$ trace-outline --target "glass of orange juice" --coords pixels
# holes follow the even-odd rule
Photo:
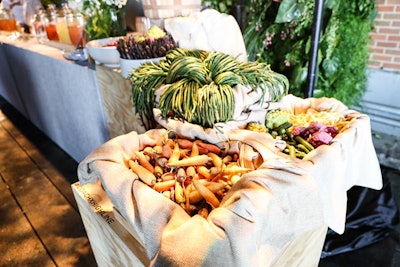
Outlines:
[[[69,14],[67,17],[67,26],[69,37],[73,46],[75,47],[75,51],[71,53],[67,56],[65,57],[68,59],[80,61],[86,60],[88,59],[87,52],[85,48],[84,33],[85,20],[82,14],[78,13],[74,14]]]
[[[0,12],[0,30],[5,31],[14,32],[12,31],[17,31],[17,24],[15,19],[13,15],[10,10],[1,9]]]

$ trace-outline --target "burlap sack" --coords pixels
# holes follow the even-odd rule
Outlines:
[[[268,135],[242,130],[232,131],[228,137],[228,147],[242,149],[247,145],[259,152],[265,158],[265,162],[259,169],[245,175],[235,185],[224,198],[220,207],[213,210],[206,219],[198,215],[191,217],[179,206],[141,182],[127,167],[127,160],[133,155],[134,151],[142,149],[145,145],[154,145],[159,135],[166,131],[162,130],[151,130],[141,135],[133,132],[113,139],[98,148],[80,163],[78,170],[79,179],[82,184],[95,182],[99,179],[115,207],[138,235],[145,247],[148,256],[154,266],[269,266],[280,254],[288,244],[301,234],[324,225],[322,218],[322,208],[319,193],[313,178],[309,176],[300,164],[277,155],[274,147],[269,145],[272,140]]]
[[[232,129],[226,132],[223,138],[210,138],[206,129],[177,121],[166,124],[168,128],[177,130],[184,135],[192,137],[203,137],[222,146],[235,147],[239,149],[249,146],[262,155],[264,162],[259,169],[245,175],[240,179],[224,198],[219,208],[213,210],[206,219],[199,216],[190,217],[182,208],[141,182],[127,167],[127,162],[136,150],[141,150],[146,145],[154,145],[159,135],[165,132],[165,129],[151,130],[141,135],[133,132],[113,139],[98,148],[79,164],[78,175],[81,184],[94,183],[99,179],[115,207],[138,235],[145,247],[148,256],[154,266],[270,266],[287,246],[301,234],[325,225],[340,233],[344,230],[346,207],[346,192],[353,184],[380,190],[382,183],[379,165],[372,144],[369,117],[349,109],[335,99],[301,99],[290,95],[283,98],[281,102],[273,104],[272,108],[281,108],[297,112],[301,112],[310,107],[320,110],[330,109],[357,118],[355,122],[345,131],[337,136],[331,145],[318,147],[304,159],[291,158],[281,153],[274,140],[269,135],[238,129]]]

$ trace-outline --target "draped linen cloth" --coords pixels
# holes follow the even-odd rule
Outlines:
[[[378,189],[382,188],[382,179],[380,169],[372,143],[369,117],[349,109],[337,100],[329,98],[316,98],[302,99],[287,94],[280,102],[272,103],[270,108],[281,108],[297,114],[311,108],[318,110],[331,110],[356,118],[349,128],[335,137],[331,145],[320,146],[307,155],[303,160],[291,157],[282,153],[280,143],[269,135],[232,127],[218,135],[208,129],[182,121],[167,120],[164,125],[165,129],[154,129],[140,135],[134,132],[114,138],[96,149],[78,165],[78,176],[81,184],[96,183],[99,179],[115,207],[137,234],[144,245],[153,266],[270,266],[279,256],[289,244],[302,234],[325,225],[340,234],[344,231],[346,216],[347,190],[355,185]],[[214,209],[206,219],[197,215],[191,217],[178,205],[141,182],[135,174],[128,169],[127,162],[137,150],[141,150],[147,145],[153,146],[161,134],[165,133],[166,129],[175,131],[180,135],[190,138],[199,138],[229,149],[240,149],[248,145],[262,155],[264,162],[258,169],[244,175],[232,188],[223,199],[219,208]]]
[[[178,44],[180,48],[199,49],[210,51],[217,51],[225,53],[237,58],[239,61],[243,62],[247,61],[247,54],[241,30],[235,18],[231,15],[225,14],[212,9],[207,9],[200,12],[193,12],[188,16],[184,16],[165,19],[164,24],[166,31],[170,33]]]
[[[272,141],[268,135],[242,130],[232,131],[224,144],[218,144],[229,149],[236,149],[248,145],[261,153],[265,161],[258,169],[244,175],[232,188],[224,198],[220,206],[212,211],[206,219],[198,215],[191,217],[177,204],[166,198],[143,183],[127,167],[127,162],[134,152],[148,145],[154,145],[160,134],[164,133],[165,129],[157,129],[139,135],[133,132],[115,138],[94,150],[90,155],[79,164],[78,175],[81,184],[94,183],[100,179],[101,183],[115,207],[137,234],[144,246],[153,266],[270,266],[290,243],[302,234],[324,226],[321,200],[317,186],[314,180],[300,164],[279,156],[265,145]]]
[[[347,191],[354,186],[360,186],[377,190],[381,189],[383,185],[381,172],[379,163],[372,140],[372,136],[369,116],[348,108],[341,102],[333,98],[311,98],[303,99],[290,95],[286,95],[280,102],[272,103],[271,108],[279,108],[287,110],[294,114],[304,113],[309,107],[321,111],[330,110],[349,117],[356,118],[346,130],[339,134],[334,138],[329,146],[325,145],[319,147],[311,152],[302,160],[303,166],[315,180],[321,192],[325,223],[335,232],[342,235],[345,229],[347,202]]]

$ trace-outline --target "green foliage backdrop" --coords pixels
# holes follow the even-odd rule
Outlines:
[[[271,64],[272,69],[287,76],[290,82],[290,93],[302,97],[306,87],[307,73],[315,0],[212,0],[210,6],[222,12],[234,14],[235,5],[244,5],[246,9],[245,25],[243,32],[246,47],[250,60],[257,60]],[[325,0],[324,4],[323,23],[319,51],[318,76],[314,92],[314,97],[333,97],[348,105],[358,105],[366,89],[366,71],[368,60],[370,38],[368,33],[372,30],[373,20],[376,13],[375,0],[359,0],[355,1],[335,0]]]

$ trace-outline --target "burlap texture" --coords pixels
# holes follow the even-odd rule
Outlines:
[[[127,161],[135,150],[141,149],[145,145],[153,145],[159,134],[166,130],[152,130],[140,136],[134,132],[113,139],[101,146],[80,163],[78,171],[81,184],[93,183],[100,179],[102,184],[115,207],[127,221],[140,238],[154,266],[268,266],[276,259],[286,246],[298,236],[306,232],[323,226],[321,200],[314,179],[308,175],[301,165],[279,156],[264,144],[271,142],[266,134],[259,134],[244,130],[231,131],[228,143],[232,143],[234,147],[243,147],[236,143],[243,143],[256,149],[267,159],[259,169],[245,175],[229,192],[221,203],[220,207],[212,211],[206,220],[199,216],[190,217],[182,208],[141,182],[126,166]]]
[[[159,135],[164,133],[165,129],[151,130],[142,135],[132,132],[113,139],[98,148],[79,164],[78,175],[81,184],[94,183],[99,179],[115,207],[139,236],[154,266],[269,266],[276,260],[285,248],[301,234],[325,225],[340,233],[344,230],[346,207],[346,192],[352,185],[360,185],[380,190],[382,183],[380,169],[372,143],[369,117],[349,109],[335,99],[302,99],[289,95],[271,108],[282,108],[295,112],[301,112],[310,107],[320,110],[330,109],[357,118],[350,128],[336,137],[331,145],[318,147],[303,160],[292,158],[281,153],[275,140],[268,135],[240,129],[232,129],[224,134],[223,138],[210,137],[206,129],[180,121],[170,121],[166,126],[188,137],[204,138],[225,147],[240,149],[249,145],[262,155],[264,162],[260,168],[245,175],[240,179],[224,198],[219,208],[213,210],[206,219],[199,216],[190,217],[182,208],[141,182],[127,167],[127,162],[136,150],[141,150],[147,145],[154,145]]]

